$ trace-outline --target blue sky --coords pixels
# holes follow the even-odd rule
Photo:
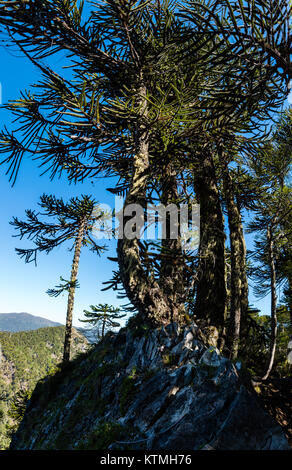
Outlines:
[[[0,218],[0,252],[2,268],[0,278],[1,299],[0,304],[0,312],[25,312],[45,317],[58,322],[65,323],[67,295],[56,298],[50,298],[46,293],[47,288],[57,285],[60,276],[69,279],[72,254],[66,247],[59,247],[49,255],[41,254],[36,268],[33,263],[27,264],[16,254],[15,247],[27,247],[31,245],[28,241],[13,237],[15,230],[9,223],[14,215],[23,220],[25,208],[37,209],[37,203],[42,193],[53,193],[58,197],[62,197],[66,200],[71,197],[83,194],[91,194],[100,202],[114,207],[114,196],[105,189],[114,185],[113,179],[98,179],[93,183],[69,185],[65,179],[50,181],[47,175],[40,177],[41,172],[35,163],[25,160],[14,187],[11,186],[5,173],[5,167],[0,167],[0,199],[1,203]],[[106,241],[110,249],[99,258],[84,248],[81,255],[79,277],[80,289],[77,290],[75,303],[74,324],[79,325],[78,318],[82,318],[84,309],[93,304],[106,302],[117,306],[122,302],[115,297],[115,292],[100,292],[103,287],[102,282],[110,279],[115,263],[108,260],[106,256],[115,256],[115,241]],[[20,53],[2,46],[0,50],[0,61],[1,65],[0,78],[2,93],[2,103],[19,97],[21,91],[37,81],[40,76],[38,71],[27,59],[22,57]],[[11,115],[6,110],[0,109],[0,129],[5,125],[12,130]],[[62,66],[62,56],[54,64],[58,69]]]
[[[47,175],[40,177],[41,172],[34,162],[25,161],[22,167],[14,187],[11,186],[5,173],[5,168],[0,166],[0,199],[1,203],[0,218],[0,252],[2,268],[0,278],[0,312],[26,312],[48,318],[54,321],[65,323],[66,307],[67,300],[66,295],[56,298],[50,298],[46,293],[47,289],[56,285],[60,276],[69,279],[72,254],[64,247],[58,248],[48,256],[40,255],[37,268],[33,263],[27,264],[15,254],[15,247],[29,246],[29,242],[12,237],[16,231],[8,224],[14,215],[23,219],[25,209],[37,209],[37,203],[42,193],[53,193],[58,197],[67,198],[83,194],[92,194],[99,202],[108,204],[114,207],[114,196],[105,189],[114,185],[114,181],[99,179],[92,183],[88,182],[84,184],[68,185],[65,179],[50,181]],[[110,250],[99,258],[91,253],[84,249],[81,255],[79,277],[80,289],[77,289],[73,324],[78,325],[78,319],[83,317],[83,310],[93,304],[106,302],[118,306],[122,302],[116,298],[115,293],[111,291],[101,292],[102,282],[110,279],[112,271],[116,264],[108,260],[106,256],[115,256],[116,241],[107,242]],[[20,90],[27,88],[40,78],[38,70],[16,50],[0,46],[0,61],[1,65],[0,78],[2,93],[2,103],[20,97]],[[11,115],[4,110],[0,109],[0,129],[6,125],[11,129]],[[269,313],[269,299],[267,298],[256,305],[263,309],[263,313]],[[54,62],[50,62],[58,71],[63,64],[63,57],[59,56]],[[247,236],[247,245],[251,249],[252,237]],[[252,294],[250,302],[255,303]]]

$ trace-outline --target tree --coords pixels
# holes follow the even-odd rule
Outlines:
[[[16,392],[11,401],[8,410],[8,416],[13,420],[11,425],[8,426],[9,431],[11,434],[16,431],[22,420],[24,416],[27,406],[32,394],[32,390],[27,389],[25,388],[21,388]]]
[[[242,221],[240,209],[237,203],[235,194],[236,194],[234,177],[226,165],[224,169],[223,186],[224,184],[224,194],[227,208],[229,233],[230,241],[231,274],[230,297],[231,301],[230,308],[230,323],[229,336],[230,354],[233,359],[237,358],[242,327],[242,321],[247,317],[248,299],[248,285],[246,275],[246,248],[243,233]]]
[[[292,7],[290,2],[286,0],[249,0],[245,2],[229,0],[189,0],[181,5],[181,15],[193,25],[193,31],[197,29],[212,39],[212,53],[204,60],[211,60],[216,64],[225,64],[221,78],[227,78],[228,96],[224,100],[226,107],[222,109],[222,95],[227,91],[216,87],[213,92],[215,112],[225,113],[228,107],[230,112],[239,109],[243,112],[247,110],[252,118],[259,119],[250,111],[257,100],[266,100],[266,105],[260,111],[262,118],[265,114],[271,116],[289,92],[288,85],[292,73],[291,58],[291,27],[290,23]],[[236,76],[236,81],[228,79]],[[257,75],[261,80],[254,80]]]
[[[90,308],[92,310],[84,310],[84,316],[87,318],[84,320],[80,319],[81,322],[88,323],[97,331],[98,338],[104,338],[106,332],[112,328],[116,328],[120,326],[120,322],[115,321],[124,318],[127,314],[121,314],[121,308],[116,308],[107,304],[99,304],[97,305],[91,305]]]
[[[269,359],[263,380],[267,379],[272,369],[276,353],[277,331],[278,326],[277,317],[277,287],[283,280],[278,269],[280,252],[291,253],[291,240],[290,229],[285,231],[285,227],[290,227],[290,223],[292,211],[292,194],[291,187],[285,183],[291,167],[291,147],[280,137],[283,122],[280,121],[274,132],[273,138],[259,154],[257,159],[252,162],[251,166],[257,178],[258,183],[265,185],[265,191],[257,202],[256,215],[248,226],[249,232],[259,234],[255,240],[254,260],[258,263],[254,270],[253,277],[256,282],[255,294],[262,296],[269,292],[271,296],[271,338]],[[289,113],[281,117],[289,121]]]
[[[39,85],[40,93],[33,95],[25,93],[20,101],[10,105],[11,111],[27,122],[24,138],[20,141],[5,130],[1,137],[3,151],[11,154],[6,160],[10,167],[12,182],[24,155],[34,155],[46,165],[53,176],[65,171],[71,181],[95,176],[101,172],[107,175],[118,175],[123,182],[123,187],[128,192],[125,206],[135,203],[145,205],[148,187],[155,177],[152,171],[161,157],[167,156],[169,135],[168,124],[172,124],[171,129],[179,128],[185,110],[180,94],[185,90],[185,82],[176,78],[176,70],[169,67],[169,57],[179,30],[167,2],[138,2],[131,0],[121,0],[117,2],[109,0],[100,5],[95,5],[96,9],[87,23],[82,20],[82,6],[72,1],[45,2],[41,1],[5,5],[0,11],[1,24],[8,27],[11,38],[42,72],[45,80]],[[179,315],[184,309],[184,303],[180,301],[180,305],[170,305],[161,284],[145,274],[137,239],[127,241],[124,236],[118,243],[118,257],[120,276],[129,299],[138,310],[141,316],[159,322],[164,322]],[[64,79],[42,64],[41,58],[61,50],[76,54],[74,61],[74,78],[70,81]],[[51,116],[59,116],[55,119],[49,119],[42,109],[44,102]],[[124,225],[129,220],[125,216]],[[56,41],[53,48],[51,41]]]
[[[211,149],[206,146],[198,163],[194,175],[194,188],[200,207],[200,239],[198,273],[198,279],[196,287],[195,312],[196,317],[203,319],[210,325],[216,326],[222,336],[226,316],[227,296],[226,286],[225,257],[225,233],[223,216],[217,181],[214,160]]]
[[[15,116],[17,132],[4,129],[0,136],[1,144],[0,151],[4,153],[10,179],[14,181],[23,158],[29,157],[37,160],[52,177],[65,173],[70,181],[106,176],[118,176],[120,182],[111,191],[126,194],[124,210],[132,204],[139,204],[145,209],[147,202],[154,199],[179,202],[183,192],[180,187],[187,176],[192,199],[201,203],[201,234],[197,270],[193,269],[195,256],[184,256],[178,239],[175,244],[169,236],[151,256],[146,246],[136,237],[129,239],[124,236],[123,230],[130,219],[129,213],[124,217],[121,237],[117,245],[118,276],[130,301],[143,320],[161,324],[175,320],[185,322],[189,298],[195,284],[195,319],[210,326],[214,325],[223,334],[227,306],[224,220],[218,177],[218,155],[222,141],[231,142],[236,134],[243,153],[255,148],[254,135],[262,131],[262,124],[283,100],[283,77],[276,82],[270,66],[270,56],[250,40],[244,42],[241,50],[230,32],[232,17],[228,15],[229,34],[221,27],[212,30],[213,20],[225,21],[219,2],[190,2],[191,7],[179,13],[177,2],[161,1],[107,0],[100,4],[94,4],[91,16],[84,21],[83,4],[72,0],[29,0],[0,3],[0,22],[11,44],[16,45],[42,73],[42,81],[34,87],[34,92],[24,92],[22,97],[6,106]],[[71,79],[63,78],[44,63],[43,59],[61,51],[72,68]],[[279,26],[273,14],[272,25],[263,23],[264,34],[269,33],[269,43],[278,38],[279,27],[286,26],[286,16],[281,15]],[[209,12],[209,3],[220,10]],[[252,29],[251,38],[257,36]]]
[[[258,208],[258,215],[249,226],[249,231],[254,232],[256,231],[262,234],[255,240],[255,249],[254,260],[260,264],[255,270],[253,276],[257,280],[258,286],[257,291],[258,295],[263,296],[269,291],[271,295],[271,338],[269,359],[266,371],[263,377],[263,381],[267,379],[272,369],[276,351],[277,329],[277,271],[276,267],[277,249],[277,243],[281,237],[281,233],[279,230],[279,226],[283,217],[287,217],[287,198],[276,201],[274,197],[273,204],[264,201]],[[290,218],[291,216],[291,197],[290,199]]]
[[[61,278],[65,283],[61,284],[54,289],[49,290],[48,293],[55,296],[60,294],[61,292],[68,291],[68,296],[63,360],[66,362],[70,360],[70,353],[72,330],[72,323],[74,304],[75,292],[77,285],[77,279],[81,250],[83,246],[88,246],[90,250],[99,255],[106,247],[100,246],[95,242],[93,235],[94,225],[103,215],[96,201],[89,196],[73,197],[66,204],[61,198],[59,199],[54,196],[45,194],[41,196],[39,205],[44,212],[38,213],[31,210],[26,210],[27,221],[22,221],[15,217],[11,223],[19,233],[16,235],[21,238],[26,237],[34,242],[35,248],[20,248],[16,249],[17,253],[28,262],[37,262],[37,256],[39,252],[49,253],[55,248],[67,242],[71,242],[71,250],[75,250],[72,263],[70,282]]]
[[[246,169],[243,164],[243,158],[239,151],[235,135],[234,140],[230,147],[222,142],[217,166],[218,178],[220,182],[220,189],[224,209],[227,216],[230,253],[229,287],[230,286],[228,309],[228,326],[226,348],[226,352],[235,360],[239,353],[243,354],[246,346],[246,342],[248,323],[248,298],[249,290],[247,274],[248,269],[247,264],[247,253],[244,233],[243,216],[243,210],[252,210],[259,195],[259,190],[253,178]]]
[[[281,187],[284,187],[285,181],[291,184],[289,180],[292,160],[292,111],[288,109],[287,111],[283,113],[277,127],[274,137],[275,154],[279,156],[279,158],[275,159],[272,163],[275,172],[278,176],[278,180]],[[284,284],[283,287],[284,300],[287,305],[290,316],[291,327],[292,325],[292,237],[291,224],[289,219],[284,219],[281,228],[284,236],[279,248],[280,249],[277,267],[280,277]]]

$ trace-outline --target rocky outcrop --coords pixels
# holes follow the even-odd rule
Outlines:
[[[11,449],[145,449],[149,450],[246,449],[259,450],[290,449],[280,426],[262,408],[255,393],[244,384],[239,371],[233,363],[220,355],[215,346],[204,345],[199,338],[196,326],[192,325],[181,330],[176,323],[157,330],[145,329],[123,329],[115,336],[110,334],[94,349],[55,375],[38,384],[27,409],[24,419],[12,441]]]

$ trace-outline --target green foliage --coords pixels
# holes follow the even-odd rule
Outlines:
[[[88,438],[79,444],[78,450],[104,450],[108,449],[109,445],[118,441],[126,441],[131,440],[132,435],[135,435],[134,430],[128,427],[122,425],[118,423],[108,422],[100,423],[96,430],[93,431]]]
[[[270,117],[274,109],[279,106],[279,99],[283,98],[288,91],[286,87],[292,72],[291,66],[289,42],[289,21],[291,17],[291,3],[280,0],[271,1],[259,0],[246,1],[228,0],[189,0],[181,4],[181,16],[192,24],[192,29],[204,33],[204,37],[210,35],[212,39],[212,62],[224,64],[224,68],[221,72],[221,79],[226,85],[225,91],[229,97],[223,101],[226,107],[230,112],[240,103],[243,115],[246,110],[250,118],[251,107],[250,98],[259,100],[268,99],[260,113]],[[214,100],[214,112],[222,112],[221,100],[223,91],[216,89],[213,94]],[[268,84],[271,76],[269,71],[270,67],[277,71],[274,83]],[[257,77],[263,79],[256,84],[257,80],[253,81]],[[231,80],[235,72],[236,80]],[[209,55],[204,60],[210,60]]]
[[[72,280],[67,280],[60,276],[60,279],[61,283],[53,288],[54,289],[49,289],[47,290],[47,294],[52,297],[57,297],[65,292],[69,292],[71,288],[75,289],[80,287],[78,280],[70,281]]]
[[[85,320],[80,319],[81,322],[88,323],[92,326],[93,330],[96,331],[98,338],[103,338],[107,332],[111,330],[112,328],[116,328],[120,326],[120,323],[116,321],[122,319],[127,315],[121,313],[121,308],[116,308],[110,305],[106,304],[99,304],[97,305],[90,305],[91,311],[84,310]]]
[[[92,13],[87,21],[82,15],[84,5],[74,0],[29,0],[18,2],[2,2],[0,8],[0,25],[9,31],[8,41],[18,45],[22,51],[42,73],[42,81],[5,106],[14,116],[15,131],[4,129],[0,136],[0,152],[4,154],[10,180],[14,182],[24,156],[33,156],[52,178],[65,174],[71,182],[101,176],[118,176],[119,182],[112,191],[117,194],[127,192],[134,202],[146,202],[169,195],[163,186],[166,169],[173,171],[175,186],[184,188],[181,197],[189,202],[200,199],[200,190],[194,195],[193,188],[206,153],[210,152],[209,164],[213,171],[212,192],[220,183],[222,141],[227,155],[226,165],[237,165],[239,169],[230,171],[237,188],[234,192],[234,204],[255,210],[255,218],[248,228],[257,235],[253,257],[256,266],[251,269],[260,295],[265,295],[276,283],[268,283],[271,267],[267,254],[266,229],[272,227],[278,286],[283,287],[291,310],[291,238],[290,227],[291,189],[286,181],[291,163],[291,113],[278,127],[272,142],[265,137],[264,125],[287,95],[287,80],[292,76],[287,23],[291,10],[285,2],[193,0],[181,3],[165,1],[108,0],[92,4]],[[15,218],[12,223],[21,237],[28,236],[35,244],[35,248],[17,250],[26,262],[35,261],[39,252],[48,253],[65,241],[74,245],[81,221],[86,221],[86,232],[81,242],[98,254],[102,249],[93,239],[94,222],[103,215],[94,213],[95,202],[89,195],[71,199],[68,204],[52,195],[42,195],[40,205],[43,214],[28,210],[26,223]],[[108,284],[116,290],[122,279],[130,299],[142,313],[150,311],[151,301],[159,312],[159,300],[172,307],[168,301],[174,293],[170,286],[174,276],[162,276],[172,266],[169,260],[161,270],[167,249],[140,242],[134,259],[142,263],[138,274],[128,283],[126,263]],[[253,324],[246,339],[248,367],[252,370],[262,369],[271,339],[267,317],[254,313]],[[106,328],[118,326],[119,312],[107,305],[99,305],[85,311],[86,321],[96,327],[101,322],[103,338]],[[199,298],[198,280],[203,272],[194,272],[198,265],[196,256],[190,255],[186,264],[178,262],[178,268],[190,267],[183,290],[181,306],[194,294]],[[66,59],[72,67],[72,79],[62,78],[41,61],[59,51],[67,51]],[[277,365],[278,374],[288,373],[283,354],[287,333],[287,313],[280,312]],[[30,379],[32,359],[28,350],[29,362],[7,347],[6,358],[18,360],[17,371],[11,375],[14,381]],[[135,391],[137,370],[123,380],[120,391],[121,413],[125,413]],[[52,394],[62,381],[72,373],[75,365],[70,364],[47,378],[38,389]],[[100,367],[92,373],[98,386],[110,372],[102,362],[109,349],[106,341],[90,360],[98,359]],[[147,335],[153,326],[138,315],[127,323],[134,336]],[[78,287],[76,278],[67,281],[61,278],[62,283],[48,292],[55,296]],[[219,220],[222,194],[208,200],[208,216],[214,212]],[[220,254],[210,264],[224,267],[224,236],[222,222]],[[163,363],[170,366],[175,363],[175,358],[166,352]],[[202,197],[210,176],[207,171],[202,178]],[[220,279],[215,270],[206,269],[210,280]],[[206,229],[206,247],[216,231]],[[140,165],[143,170],[142,184],[135,171]],[[101,446],[99,429],[92,445]],[[47,374],[55,365],[46,362]],[[42,358],[37,357],[37,367],[41,367]],[[224,285],[224,269],[219,270]],[[212,313],[200,308],[206,317]],[[216,292],[208,292],[205,297],[210,298]],[[122,265],[125,251],[118,261]],[[77,271],[80,250],[75,267]]]
[[[136,367],[133,367],[131,372],[130,375],[124,378],[120,388],[119,394],[120,396],[120,406],[121,414],[123,417],[126,413],[126,412],[129,407],[132,400],[136,392],[136,382],[138,377]]]
[[[20,332],[14,333],[0,332],[0,341],[2,352],[9,363],[13,364],[15,368],[12,385],[17,390],[19,384],[32,381],[38,378],[42,375],[46,375],[51,368],[58,362],[64,339],[64,327],[42,328],[37,330]]]
[[[31,393],[38,381],[51,374],[55,374],[59,369],[58,364],[62,359],[65,329],[62,325],[61,327],[52,327],[42,328],[35,330],[12,333],[6,332],[0,332],[0,341],[2,357],[1,363],[0,384],[0,411],[3,417],[0,427],[0,448],[6,448],[9,444],[11,432],[13,432],[22,418],[27,401],[30,397]],[[87,349],[87,340],[80,335],[73,334],[73,357],[78,351]]]
[[[17,235],[21,238],[26,237],[34,242],[35,248],[27,248],[29,249],[17,248],[16,250],[20,257],[24,258],[26,263],[37,261],[37,256],[39,252],[49,253],[55,248],[65,243],[71,242],[71,248],[75,245],[78,233],[78,230],[82,223],[86,223],[84,229],[82,236],[82,245],[86,246],[99,255],[106,247],[100,246],[94,241],[92,233],[94,229],[94,224],[105,214],[99,208],[98,204],[91,196],[85,195],[71,198],[67,203],[61,198],[51,195],[43,194],[40,198],[39,205],[43,212],[41,213],[31,210],[26,210],[27,221],[22,221],[16,217],[9,223],[18,231]],[[61,285],[59,288],[64,290],[65,287]],[[71,282],[60,279],[66,282]]]
[[[259,376],[263,371],[266,365],[270,342],[270,315],[261,315],[258,310],[254,310],[251,314],[251,320],[248,335],[245,342],[245,355],[239,358],[250,373],[252,375]],[[292,377],[292,368],[288,361],[288,347],[289,339],[292,334],[292,330],[290,322],[290,315],[286,306],[282,305],[277,308],[278,331],[277,340],[277,347],[273,375],[279,377]]]
[[[11,403],[10,408],[8,412],[9,416],[13,419],[17,428],[17,425],[19,425],[23,418],[26,408],[28,402],[30,398],[32,393],[30,390],[24,389],[20,389],[14,396]]]
[[[270,271],[267,241],[267,230],[270,229],[273,245],[273,253],[276,263],[276,270],[277,282],[279,286],[289,278],[289,263],[292,246],[290,225],[292,210],[292,191],[290,183],[290,176],[292,161],[291,135],[292,131],[292,110],[286,110],[280,117],[273,129],[273,135],[250,161],[250,169],[256,183],[261,190],[254,203],[255,217],[248,223],[248,232],[255,233],[255,248],[252,253],[255,264],[251,278],[255,281],[255,294],[259,297],[263,296],[271,291],[270,282]]]

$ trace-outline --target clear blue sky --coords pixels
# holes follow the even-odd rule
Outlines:
[[[56,286],[60,276],[69,279],[72,254],[64,247],[59,247],[48,255],[40,254],[37,267],[32,263],[27,264],[15,253],[15,247],[32,246],[29,242],[24,239],[14,238],[15,231],[9,222],[14,215],[23,219],[25,208],[37,209],[37,203],[42,193],[53,193],[57,196],[65,199],[83,194],[91,194],[100,202],[114,207],[114,196],[105,188],[114,186],[114,181],[110,179],[98,179],[93,183],[70,185],[64,179],[51,181],[47,175],[40,177],[41,172],[35,163],[25,160],[15,184],[12,188],[5,173],[5,167],[0,167],[0,199],[1,203],[0,218],[0,248],[1,252],[0,299],[0,312],[25,312],[45,317],[64,324],[66,312],[66,295],[56,298],[50,298],[46,293],[47,288]],[[75,303],[74,324],[78,326],[78,318],[82,318],[84,309],[91,304],[106,302],[117,306],[121,303],[112,291],[100,292],[103,287],[102,282],[110,279],[115,263],[108,260],[106,256],[115,256],[115,241],[106,241],[109,247],[109,251],[98,257],[84,248],[81,256],[79,276],[80,289],[77,290]],[[0,51],[0,61],[1,65],[0,80],[2,88],[2,104],[9,100],[19,98],[20,92],[37,81],[40,76],[38,70],[25,58],[21,57],[21,53],[1,46]],[[12,130],[11,115],[6,110],[0,109],[0,129],[5,125]],[[61,56],[54,65],[59,69],[63,63]]]
[[[14,251],[15,247],[29,246],[29,242],[13,238],[14,230],[9,224],[12,216],[24,217],[24,212],[26,208],[36,209],[39,196],[43,193],[53,193],[57,196],[67,198],[82,194],[92,194],[99,202],[109,204],[114,208],[114,197],[105,189],[114,185],[114,181],[100,179],[92,183],[73,185],[69,186],[65,179],[51,182],[47,176],[40,177],[40,171],[34,162],[25,161],[21,169],[15,186],[11,187],[5,174],[4,167],[0,167],[0,199],[1,203],[0,220],[1,224],[0,235],[1,264],[0,287],[1,292],[0,301],[0,312],[26,312],[48,318],[54,321],[65,323],[66,307],[67,299],[65,295],[56,299],[49,297],[46,293],[47,289],[57,284],[60,276],[69,279],[72,254],[62,246],[49,255],[40,255],[37,268],[32,263],[26,265]],[[84,249],[81,256],[79,277],[80,287],[76,294],[74,318],[74,324],[79,325],[78,318],[82,318],[83,310],[91,304],[106,302],[117,306],[121,303],[112,291],[101,292],[102,282],[110,279],[115,263],[108,260],[106,256],[115,256],[116,241],[109,241],[109,251],[99,258]],[[0,78],[2,89],[2,103],[18,98],[21,90],[27,88],[39,79],[39,71],[25,58],[18,51],[0,46],[0,61],[1,65]],[[5,125],[11,129],[11,115],[1,108],[0,113],[0,129]],[[264,313],[269,313],[269,299],[265,299],[256,305],[261,307]],[[64,59],[60,56],[51,65],[60,70]],[[248,247],[252,247],[250,235],[247,239]],[[255,303],[252,294],[250,302]]]

